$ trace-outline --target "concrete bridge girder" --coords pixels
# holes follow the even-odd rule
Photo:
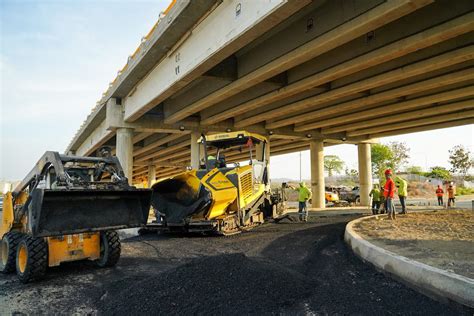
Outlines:
[[[251,41],[309,3],[309,0],[287,2],[282,0],[269,2],[248,0],[241,3],[241,12],[237,14],[236,7],[237,3],[233,1],[226,1],[219,4],[207,17],[194,27],[192,34],[175,50],[170,54],[170,58],[163,59],[147,76],[125,100],[125,117],[127,121],[133,121],[155,106],[160,103],[203,74],[235,51]]]
[[[404,67],[398,68],[387,73],[368,78],[346,86],[329,91],[295,104],[295,110],[290,117],[279,118],[273,121],[269,122],[267,118],[266,128],[276,128],[293,124],[297,125],[296,130],[302,131],[298,127],[314,120],[333,116],[348,111],[352,111],[382,102],[389,101],[396,101],[400,98],[404,98],[408,96],[454,83],[469,80],[471,75],[467,73],[454,74],[437,79],[438,75],[430,81],[426,80],[421,80],[417,82],[400,87],[383,91],[379,93],[372,93],[371,90],[386,84],[397,82],[442,69],[447,69],[451,66],[463,63],[472,56],[472,49],[467,48],[459,51],[455,51]],[[367,92],[365,96],[345,102],[342,98],[364,92]],[[300,113],[296,112],[297,108],[301,103],[301,107],[306,106]],[[242,120],[238,125],[245,124]],[[252,120],[260,120],[256,118]]]
[[[269,95],[258,98],[258,108],[251,108],[251,103],[240,105],[246,108],[246,113],[238,115],[235,119],[237,128],[272,119],[280,119],[284,117],[283,124],[274,123],[273,127],[285,126],[291,121],[291,117],[302,112],[306,112],[310,109],[321,107],[326,103],[349,95],[366,91],[430,71],[430,67],[435,70],[455,64],[457,61],[444,60],[438,58],[441,64],[420,62],[425,68],[424,72],[416,72],[414,68],[411,73],[405,73],[405,68],[402,60],[397,61],[402,64],[399,70],[383,71],[379,74],[366,78],[355,79],[354,82],[338,87],[331,83],[331,90],[316,96],[308,98],[298,102],[290,103],[286,106],[278,106],[272,107],[271,103],[282,97],[287,97],[289,93],[297,93],[303,89],[311,86],[328,83],[332,80],[350,75],[400,57],[423,47],[428,47],[437,42],[469,32],[473,27],[474,13],[460,17],[454,21],[447,22],[448,25],[455,25],[459,27],[449,28],[441,26],[416,34],[411,37],[381,48],[373,52],[358,57],[297,82]],[[240,106],[229,111],[233,115],[238,111]],[[457,63],[466,61],[466,59],[458,58]],[[448,53],[444,57],[449,58]],[[285,93],[279,93],[283,89]],[[462,52],[467,52],[468,48]]]
[[[250,111],[289,97],[307,89],[330,83],[332,89],[346,84],[341,78],[407,54],[451,37],[466,31],[466,27],[469,19],[465,17],[459,22],[451,22],[443,27],[439,27],[412,35],[407,38],[402,38],[406,32],[416,32],[417,29],[412,27],[412,22],[408,25],[401,25],[394,27],[390,24],[378,31],[376,43],[371,42],[370,45],[361,45],[362,39],[358,38],[342,46],[343,48],[331,51],[288,71],[289,84],[282,88],[263,95],[249,102],[245,102],[240,105],[223,109],[213,117],[204,117],[203,124],[212,124],[224,119],[247,113],[237,120],[247,117],[255,116],[258,112],[248,112]],[[456,28],[451,25],[461,23],[462,28]],[[423,31],[424,24],[418,27]],[[266,113],[266,120],[271,117]],[[406,31],[400,33],[400,28]],[[341,84],[337,83],[340,78]],[[354,81],[360,80],[357,77]],[[393,32],[394,28],[398,32]]]
[[[404,98],[408,95],[420,93],[460,82],[472,79],[473,73],[471,68],[462,71],[451,73],[426,80],[420,81],[399,87],[352,100],[347,102],[337,103],[333,105],[310,111],[291,117],[296,131],[305,131],[303,130],[314,128],[309,126],[314,126],[324,119],[330,118],[341,113],[351,113],[355,112],[359,109],[365,109],[377,106],[383,102],[387,102],[394,103],[393,100]],[[276,122],[266,124],[266,128],[287,124],[287,118]],[[409,73],[409,69],[404,69],[404,73]],[[457,60],[452,54],[450,57],[454,57],[454,61]],[[435,62],[437,60],[429,60]]]
[[[173,124],[166,124],[162,118],[150,115],[144,117],[134,122],[130,123],[124,122],[124,116],[123,105],[117,104],[115,99],[111,98],[107,103],[106,120],[107,129],[128,128],[134,129],[135,131],[147,133],[153,132],[158,133],[170,133],[187,134],[191,132],[222,132],[228,130],[238,130],[230,123],[224,122],[219,124],[215,124],[211,126],[202,126],[198,120],[190,119]],[[292,128],[283,128],[268,130],[263,126],[247,126],[245,129],[251,132],[255,132],[265,135],[299,138],[324,139],[330,141],[332,140],[337,141],[343,139],[349,140],[344,133],[340,134],[333,134],[330,136],[323,135],[318,130],[313,130],[302,132],[294,132]],[[160,141],[155,141],[150,147],[162,145]],[[147,148],[137,151],[140,153]]]
[[[438,116],[434,116],[427,118],[391,124],[387,124],[386,128],[376,128],[363,130],[364,134],[368,133],[373,137],[386,137],[392,135],[397,135],[393,132],[398,132],[399,134],[412,133],[419,131],[424,131],[436,129],[439,129],[457,126],[473,124],[474,120],[474,101],[470,100],[470,110],[449,114],[442,117]]]
[[[323,132],[328,134],[360,128],[366,125],[359,122],[353,124],[352,122],[362,119],[370,119],[383,116],[383,118],[396,114],[400,112],[405,112],[411,110],[416,110],[428,105],[436,104],[440,102],[447,102],[453,99],[458,99],[466,97],[470,97],[474,95],[474,86],[469,86],[449,91],[426,96],[385,106],[378,107],[373,109],[357,112],[357,120],[352,116],[348,118],[349,115],[344,115],[325,121],[323,126],[338,125],[335,127],[323,128]],[[472,101],[471,104],[464,102],[445,107],[440,109],[440,115],[449,112],[456,111],[462,108],[468,108],[473,106]],[[412,114],[419,115],[428,115],[431,113],[437,114],[435,110],[441,108],[436,106],[427,109],[416,111],[412,111]],[[367,126],[371,124],[376,124],[372,119]],[[412,119],[417,117],[413,116]]]
[[[357,136],[371,134],[387,130],[388,127],[395,127],[400,128],[424,125],[423,122],[431,124],[460,119],[474,116],[474,99],[450,103],[445,105],[441,105],[429,108],[415,111],[400,113],[392,113],[384,118],[382,127],[382,122],[378,119],[367,121],[364,125],[353,123],[351,127],[346,126],[344,129],[348,131],[348,136]]]
[[[405,128],[407,127],[396,128],[382,132],[375,133],[370,135],[370,137],[375,138],[379,138],[393,136],[398,135],[414,133],[433,130],[440,129],[448,128],[458,126],[469,125],[474,124],[474,118],[470,117],[472,118],[468,118],[457,120],[440,123],[432,124],[428,124],[420,126]]]
[[[351,20],[346,16],[338,16],[341,25],[302,45],[293,49],[290,53],[281,55],[251,72],[241,77],[232,83],[223,88],[196,102],[188,105],[185,109],[176,111],[176,112],[164,120],[168,123],[172,123],[183,119],[192,114],[200,111],[243,91],[256,84],[320,55],[368,32],[416,10],[421,7],[430,3],[432,1],[424,1],[408,2],[401,1],[397,2],[389,2],[383,3],[357,17],[357,12],[351,12],[353,15]],[[326,17],[322,16],[318,16],[319,20],[325,21],[330,24]],[[339,2],[335,1],[335,5],[340,4]],[[325,24],[322,28],[327,27]]]
[[[114,135],[113,131],[109,130],[107,127],[105,120],[96,128],[95,128],[83,142],[82,144],[75,149],[75,154],[81,156],[86,156],[90,155],[95,152],[98,148],[113,137]]]

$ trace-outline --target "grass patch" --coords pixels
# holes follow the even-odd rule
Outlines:
[[[467,195],[474,194],[474,188],[458,187],[456,189],[456,194],[454,195],[458,196],[463,195]]]

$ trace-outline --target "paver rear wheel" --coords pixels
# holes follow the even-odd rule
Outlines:
[[[100,237],[100,258],[96,262],[97,266],[102,267],[110,267],[116,265],[120,257],[121,251],[121,245],[119,237],[117,231],[109,231],[105,232],[101,232]]]
[[[22,283],[28,283],[39,279],[43,277],[48,266],[48,243],[42,238],[36,238],[29,236],[24,236],[19,243],[16,252],[16,268],[18,277]]]
[[[16,260],[16,252],[18,244],[23,236],[23,234],[18,232],[9,232],[5,234],[0,242],[0,273],[10,273],[15,271],[16,267],[15,258]]]

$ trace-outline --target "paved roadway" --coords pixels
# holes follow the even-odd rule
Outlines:
[[[154,234],[131,238],[123,243],[123,256],[117,267],[112,269],[98,269],[87,263],[72,263],[51,269],[43,281],[35,284],[21,285],[12,274],[0,276],[0,315],[15,313],[39,314],[70,313],[113,314],[239,314],[378,314],[401,314],[426,315],[471,314],[467,310],[434,301],[393,280],[356,258],[342,240],[345,224],[356,216],[339,215],[321,218],[314,215],[307,224],[296,223],[266,224],[247,232],[231,237],[221,237],[158,235]]]

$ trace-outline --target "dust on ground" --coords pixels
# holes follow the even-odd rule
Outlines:
[[[406,215],[398,215],[395,221],[389,220],[383,215],[362,221],[354,226],[355,231],[371,242],[390,251],[420,262],[474,279],[474,212],[466,210],[445,210],[423,213],[410,213]]]

